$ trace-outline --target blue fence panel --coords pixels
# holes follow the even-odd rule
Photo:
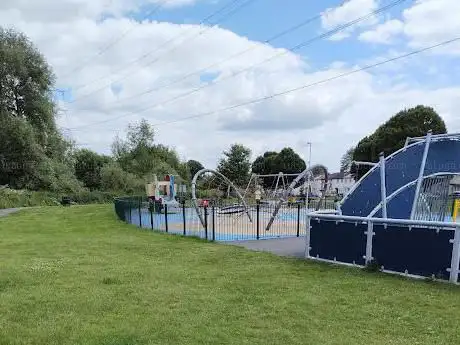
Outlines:
[[[310,225],[311,226],[310,241],[310,256],[314,257],[318,257],[323,259],[334,260],[347,263],[353,263],[361,265],[365,265],[366,238],[367,224],[358,223],[358,224],[353,223],[329,221],[323,220],[319,221],[312,218]]]
[[[429,277],[433,275],[445,279],[449,278],[448,268],[450,268],[452,248],[450,241],[454,236],[454,230],[439,230],[427,228],[411,228],[400,226],[387,226],[374,224],[373,232],[374,231],[372,255],[377,262],[387,270],[404,273],[406,270],[410,274]]]

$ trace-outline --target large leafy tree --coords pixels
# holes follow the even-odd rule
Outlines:
[[[223,174],[239,187],[244,187],[248,182],[250,177],[251,161],[250,163],[251,150],[243,145],[238,143],[231,145],[228,151],[223,152],[224,157],[220,160],[218,164],[217,171]]]
[[[204,168],[202,164],[199,162],[195,160],[190,160],[186,162],[190,175],[190,177],[193,178],[193,177],[196,173]]]
[[[55,115],[55,107],[52,97],[54,80],[54,76],[51,69],[44,58],[25,35],[13,30],[6,30],[0,27],[0,110],[3,116],[10,116],[27,120],[35,129],[41,144],[47,144],[46,140],[49,135],[56,132]]]
[[[252,164],[252,172],[259,175],[284,173],[289,174],[296,174],[301,172],[307,168],[304,160],[291,148],[287,147],[278,152],[270,151],[265,152],[262,156],[257,157]],[[271,186],[276,178],[264,178],[262,181],[265,187]],[[287,180],[292,180],[292,178]]]
[[[55,122],[56,110],[52,97],[54,82],[53,73],[44,58],[24,34],[11,30],[6,30],[0,27],[0,134],[0,157],[1,163],[0,172],[2,183],[7,184],[14,188],[65,190],[73,191],[81,188],[81,184],[76,180],[73,169],[72,154],[73,146],[71,142],[65,140],[58,130]]]
[[[383,124],[372,134],[365,137],[358,143],[353,151],[353,160],[360,161],[377,162],[379,158],[379,153],[382,152],[387,156],[391,154],[404,146],[407,137],[412,137],[425,136],[430,129],[435,134],[442,134],[447,132],[446,126],[443,120],[433,108],[421,105],[400,111]],[[363,166],[358,167],[352,166],[352,172],[358,179],[369,170],[369,167]]]
[[[180,159],[176,151],[164,145],[155,143],[155,133],[153,128],[144,118],[140,122],[128,125],[126,139],[122,139],[117,137],[112,145],[112,151],[115,160],[123,170],[146,180],[151,180],[154,173],[161,179],[163,175],[170,174],[181,176],[184,180],[188,179],[187,166]]]
[[[88,189],[93,190],[101,189],[102,186],[101,181],[101,169],[112,160],[110,156],[101,155],[93,151],[86,149],[82,149],[75,152],[75,172],[76,176]]]

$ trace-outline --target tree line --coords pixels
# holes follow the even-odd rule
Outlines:
[[[175,150],[156,141],[155,130],[145,119],[128,125],[125,137],[115,137],[111,149],[111,155],[103,155],[88,149],[78,149],[73,141],[65,138],[58,128],[56,121],[58,110],[53,98],[55,87],[55,77],[52,70],[41,53],[25,35],[17,31],[0,28],[0,186],[8,185],[12,189],[39,190],[70,194],[97,191],[125,194],[144,193],[145,183],[152,180],[154,175],[161,177],[167,174],[174,174],[187,184],[203,166],[198,160],[182,161]],[[445,123],[433,108],[420,105],[399,112],[347,151],[341,159],[341,170],[352,174],[358,179],[370,168],[363,166],[356,166],[353,161],[377,162],[379,153],[390,154],[402,147],[407,136],[424,136],[430,129],[435,134],[446,133]],[[236,142],[223,152],[216,169],[242,188],[246,186],[252,174],[301,173],[306,167],[305,161],[289,146],[277,152],[268,151],[252,160],[250,148]],[[265,178],[262,182],[267,187],[274,181]]]
[[[154,174],[160,178],[168,173],[178,176],[183,182],[188,183],[197,171],[203,168],[202,164],[196,160],[182,161],[175,150],[156,142],[155,130],[145,119],[128,125],[125,137],[114,137],[110,155],[100,154],[89,149],[78,149],[74,142],[65,138],[59,130],[56,122],[58,110],[53,98],[55,87],[55,77],[45,58],[25,35],[18,31],[0,28],[0,186],[8,186],[13,189],[75,194],[85,192],[102,191],[127,194],[144,192],[146,182],[152,181]],[[287,148],[278,153],[269,152],[251,162],[251,150],[240,144],[234,144],[224,153],[216,168],[240,186],[248,182],[251,172],[262,173],[302,170],[306,165],[292,149]]]

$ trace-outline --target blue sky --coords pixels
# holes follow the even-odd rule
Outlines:
[[[458,19],[447,8],[460,8],[457,0],[408,0],[379,16],[378,21],[353,31],[349,36],[340,40],[320,39],[295,52],[304,59],[306,68],[299,67],[293,55],[289,53],[270,64],[259,63],[277,54],[271,47],[254,46],[250,41],[262,42],[330,8],[335,8],[328,27],[320,18],[269,43],[274,48],[291,48],[394,1],[390,0],[347,0],[347,6],[337,8],[343,0],[288,0],[255,0],[217,26],[235,33],[231,36],[224,30],[209,30],[196,42],[181,46],[170,54],[167,48],[156,63],[148,63],[156,59],[154,54],[127,71],[119,69],[147,52],[160,48],[169,37],[197,28],[183,29],[180,24],[196,24],[232,0],[196,0],[194,4],[162,9],[149,18],[152,22],[130,23],[119,17],[107,22],[100,13],[95,13],[81,0],[81,11],[73,12],[73,21],[55,25],[47,18],[37,18],[31,24],[28,6],[21,9],[25,19],[20,24],[52,61],[58,77],[57,88],[66,90],[62,106],[68,112],[61,122],[63,128],[71,128],[77,141],[88,143],[96,150],[107,152],[114,134],[124,129],[129,122],[140,120],[137,111],[147,108],[141,115],[155,125],[168,120],[177,120],[211,110],[215,115],[158,127],[158,141],[177,148],[184,157],[201,160],[212,167],[219,154],[235,141],[251,146],[255,154],[289,145],[303,153],[305,140],[315,142],[315,156],[334,170],[343,151],[370,133],[389,117],[403,108],[423,104],[435,106],[445,116],[450,130],[456,130],[460,124],[455,115],[458,101],[457,81],[460,74],[458,59],[460,48],[450,47],[448,51],[419,55],[301,91],[274,100],[224,111],[225,107],[263,97],[346,72],[357,66],[363,66],[446,40],[460,33]],[[249,47],[258,48],[214,70],[224,74],[249,70],[234,78],[179,99],[164,106],[148,108],[214,79],[218,74],[209,72],[163,89],[164,83],[224,60]],[[128,26],[133,30],[108,51],[92,61],[87,59],[121,35]],[[140,21],[153,9],[152,4],[128,16]],[[154,0],[117,0],[127,6]],[[381,29],[396,23],[387,39]],[[346,132],[332,141],[327,139],[330,132]],[[85,67],[68,77],[63,77],[83,62]],[[56,33],[63,31],[66,39],[57,40]],[[211,19],[211,24],[226,14],[225,10],[221,15]],[[250,70],[253,65],[258,65],[256,74]],[[61,16],[56,16],[55,23],[62,23]],[[155,92],[143,93],[153,87]],[[91,82],[109,76],[98,83]],[[107,0],[93,0],[102,4]],[[87,25],[92,19],[96,25]],[[76,97],[72,103],[72,90]]]
[[[289,0],[286,6],[287,1],[271,0],[255,0],[217,25],[249,39],[262,42],[285,30],[318,14],[326,9],[340,5],[343,1],[333,0],[323,0],[319,1],[305,0]],[[319,40],[295,52],[306,57],[310,65],[314,68],[320,68],[338,60],[351,62],[384,54],[388,48],[384,45],[372,45],[352,38],[339,41]],[[196,24],[231,1],[218,0],[214,1],[201,1],[196,4],[172,9],[163,9],[153,15],[150,19],[178,24]],[[276,48],[290,48],[324,32],[321,27],[321,20],[318,19],[282,37],[269,43]],[[402,10],[410,6],[414,1],[407,1],[378,16],[382,19],[387,18],[400,18]],[[143,18],[153,7],[149,7],[134,16],[138,20]],[[213,23],[219,20],[226,12],[210,20]],[[393,1],[386,0],[381,2],[381,7]]]

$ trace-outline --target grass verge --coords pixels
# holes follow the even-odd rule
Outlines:
[[[460,289],[446,284],[430,283],[329,265],[278,257],[265,253],[250,252],[238,247],[142,230],[118,221],[111,206],[52,207],[24,210],[0,220],[0,344],[118,345],[139,344],[332,344],[349,345],[366,344],[460,344],[460,304]]]

